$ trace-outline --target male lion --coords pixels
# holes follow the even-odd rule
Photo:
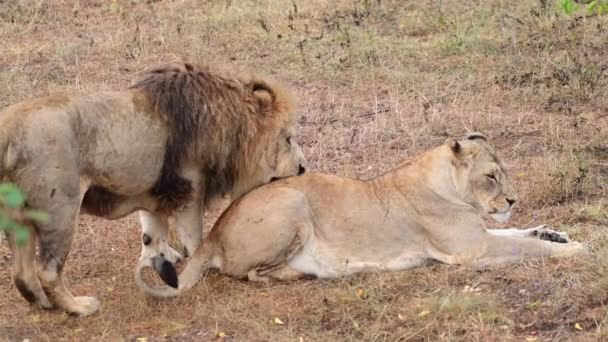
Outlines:
[[[515,229],[495,230],[484,228],[480,214],[488,213],[499,222],[507,221],[516,198],[502,163],[484,136],[476,132],[459,141],[450,139],[443,145],[430,150],[411,162],[372,180],[363,181],[316,173],[282,180],[260,187],[238,199],[223,213],[179,277],[179,288],[145,288],[146,292],[159,297],[175,296],[194,285],[206,269],[215,268],[228,275],[255,281],[274,279],[285,280],[307,275],[327,278],[347,275],[373,268],[388,270],[403,270],[435,260],[450,264],[471,263],[479,265],[518,261],[523,257],[550,256],[571,256],[585,250],[581,243],[569,241],[565,234],[538,227],[524,230]]]
[[[100,303],[93,297],[73,297],[64,285],[61,275],[71,244],[79,212],[115,219],[139,210],[143,227],[142,254],[136,271],[138,281],[143,267],[154,266],[169,284],[177,281],[174,269],[166,259],[174,262],[179,255],[167,243],[168,216],[175,216],[179,241],[191,255],[201,242],[201,213],[205,203],[226,193],[236,196],[270,180],[304,173],[305,159],[295,139],[295,121],[289,97],[279,88],[257,78],[245,79],[223,76],[211,70],[187,64],[170,64],[151,69],[127,91],[98,93],[71,97],[57,96],[32,99],[10,106],[0,113],[0,173],[3,179],[17,183],[27,196],[27,206],[48,211],[51,222],[31,224],[29,241],[21,247],[9,233],[8,238],[14,261],[13,277],[16,287],[29,302],[48,308],[55,305],[73,314],[88,315],[96,311]],[[35,270],[35,239],[39,240],[39,270]]]

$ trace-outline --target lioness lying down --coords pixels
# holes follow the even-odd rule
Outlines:
[[[450,264],[472,263],[476,266],[518,261],[526,257],[567,257],[586,251],[582,243],[570,241],[565,234],[551,231],[542,226],[529,229],[485,229],[480,215],[486,213],[501,223],[508,219],[516,198],[503,164],[483,135],[474,133],[459,141],[448,139],[445,144],[428,151],[411,162],[372,180],[363,181],[316,173],[284,179],[259,187],[234,202],[222,215],[180,275],[178,288],[145,288],[148,293],[161,297],[172,297],[193,286],[207,269],[216,268],[225,274],[254,281],[273,279],[286,280],[308,275],[326,278],[343,276],[371,269],[403,270],[435,260]]]

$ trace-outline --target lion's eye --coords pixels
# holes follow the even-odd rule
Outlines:
[[[287,137],[286,140],[288,145],[291,145],[291,137]]]
[[[498,181],[497,180],[494,174],[488,174],[486,175],[490,180],[494,181]]]

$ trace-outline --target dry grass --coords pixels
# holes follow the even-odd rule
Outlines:
[[[135,339],[208,340],[222,337],[240,340],[512,340],[608,340],[608,201],[608,96],[608,47],[605,43],[608,17],[557,16],[552,1],[399,1],[395,0],[231,1],[37,1],[0,0],[0,107],[36,95],[60,92],[72,93],[125,88],[139,70],[157,62],[184,59],[257,70],[282,80],[294,90],[300,103],[300,138],[313,169],[366,179],[395,167],[400,161],[467,131],[480,130],[490,136],[507,162],[522,201],[510,225],[551,224],[590,244],[596,254],[587,260],[538,260],[478,271],[463,267],[436,265],[407,272],[370,274],[329,281],[301,281],[267,287],[212,275],[188,294],[175,300],[159,301],[144,296],[135,286],[131,275],[139,253],[139,227],[134,217],[112,222],[83,216],[66,269],[69,286],[75,293],[94,295],[103,300],[100,314],[79,320],[57,312],[30,310],[10,283],[10,256],[5,242],[0,243],[0,339],[16,340],[97,339]],[[207,230],[221,208],[216,208],[206,219]],[[272,323],[276,316],[284,325]]]

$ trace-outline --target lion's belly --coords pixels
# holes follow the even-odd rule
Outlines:
[[[357,255],[358,250],[354,249],[348,250],[337,248],[321,243],[315,239],[311,239],[305,244],[300,252],[287,262],[289,266],[300,273],[314,275],[320,278],[330,278],[349,275],[356,273],[377,270],[396,271],[424,265],[428,260],[423,254],[416,250],[405,250],[396,256],[387,249],[386,254],[380,253],[373,256],[363,254]]]

